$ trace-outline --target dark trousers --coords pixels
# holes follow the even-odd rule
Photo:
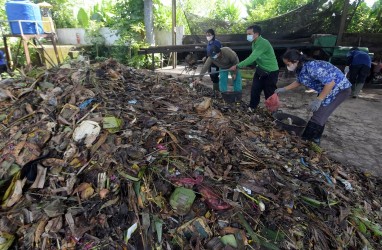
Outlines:
[[[279,71],[275,71],[267,73],[268,72],[263,72],[259,73],[257,69],[256,71],[253,78],[253,82],[251,90],[251,97],[249,107],[253,108],[255,109],[258,105],[260,101],[261,92],[264,91],[265,98],[268,99],[272,94],[273,96],[274,92],[277,88],[276,84],[277,84],[278,79]]]
[[[351,65],[349,68],[349,81],[350,81],[352,85],[361,84],[359,83],[364,84],[366,80],[370,73],[370,69],[368,66],[364,65]]]
[[[213,83],[217,83],[218,85],[219,81],[219,73],[211,73],[210,76],[210,78]],[[218,70],[219,72],[219,68],[216,65],[212,64],[211,65],[209,69],[209,72],[212,72],[212,69],[210,68],[215,68],[217,72]]]
[[[347,88],[338,93],[335,98],[330,104],[326,106],[322,106],[321,104],[320,108],[317,111],[313,112],[313,116],[311,117],[310,121],[321,126],[324,126],[327,121],[329,117],[338,106],[349,97],[351,93],[351,89]]]
[[[0,74],[6,72],[7,72],[7,66],[5,64],[1,64],[3,65],[0,65]]]

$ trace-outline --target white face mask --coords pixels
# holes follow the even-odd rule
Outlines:
[[[213,37],[214,36],[206,36],[207,41],[211,41]]]
[[[211,57],[214,59],[217,59],[218,58],[218,54],[215,55]]]
[[[288,65],[287,64],[287,69],[290,71],[295,71],[298,65],[297,61],[296,63],[295,63]]]
[[[247,35],[247,41],[252,42],[254,40],[253,35]]]

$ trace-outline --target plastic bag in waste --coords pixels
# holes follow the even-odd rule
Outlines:
[[[84,141],[87,146],[91,146],[94,141],[95,141],[101,130],[101,128],[98,124],[98,123],[93,121],[87,120],[86,120],[82,122],[76,128],[73,133],[73,140],[77,142],[78,142],[84,139]]]
[[[273,112],[277,111],[280,105],[280,102],[277,94],[275,92],[273,95],[268,98],[265,102],[265,105],[268,110],[268,111]]]

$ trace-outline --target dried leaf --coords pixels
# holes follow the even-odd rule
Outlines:
[[[40,242],[41,236],[45,230],[45,227],[48,221],[48,219],[44,217],[45,218],[43,218],[39,221],[35,231],[35,235],[34,240],[35,244],[38,246]]]
[[[81,193],[81,199],[84,199],[85,200],[91,197],[94,193],[94,189],[90,186],[88,187],[84,190]]]

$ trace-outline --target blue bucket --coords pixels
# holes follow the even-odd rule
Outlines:
[[[44,32],[42,25],[42,21],[40,9],[38,5],[31,2],[27,0],[12,0],[6,2],[5,6],[7,17],[7,19],[9,22],[12,34],[43,34]],[[22,21],[29,20],[34,22],[18,22],[19,20]]]

